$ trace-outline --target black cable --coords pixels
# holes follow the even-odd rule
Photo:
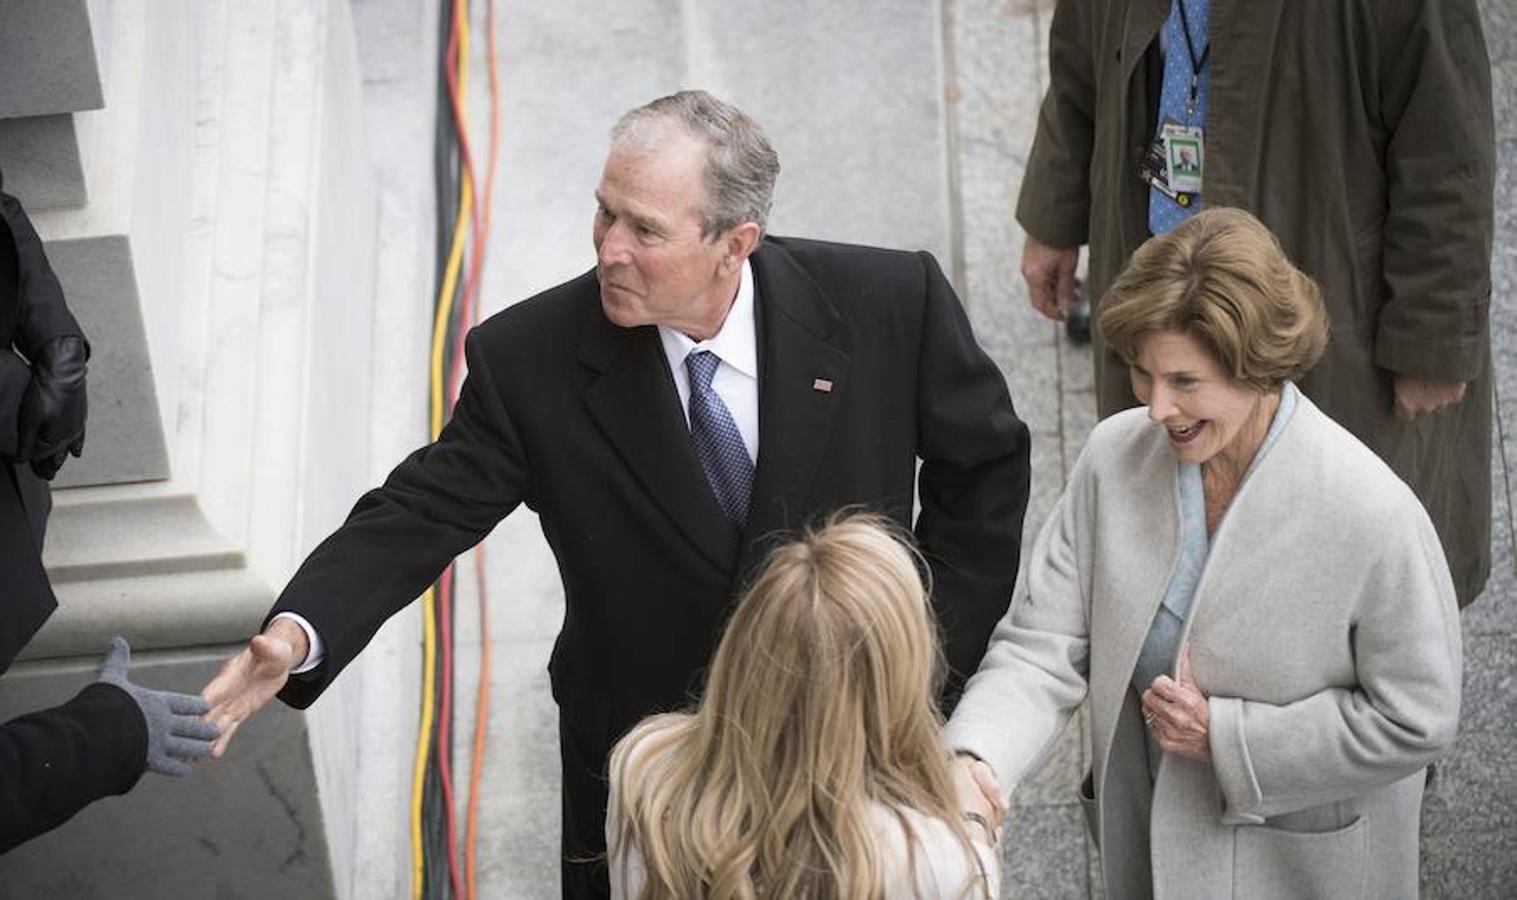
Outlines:
[[[424,811],[424,851],[426,860],[423,897],[429,900],[444,897],[448,880],[448,861],[445,835],[441,827],[443,806],[440,779],[440,772],[436,766],[429,764]]]
[[[452,22],[452,0],[439,0],[438,11],[439,18],[437,59],[438,63],[433,159],[436,209],[435,252],[436,280],[432,293],[434,297],[438,296],[446,268],[452,211],[456,208],[457,202],[453,192],[457,177],[457,157],[455,124],[447,83],[447,51]]]
[[[452,0],[439,0],[438,11],[437,83],[433,154],[433,171],[435,210],[434,286],[432,290],[434,319],[446,274],[453,224],[459,198],[459,155],[453,111],[447,85],[448,45],[453,23]],[[432,733],[423,738],[431,744],[423,780],[421,819],[421,851],[423,856],[421,895],[428,900],[450,896],[449,860],[446,832],[446,812],[438,753],[447,751],[438,735],[446,732],[434,723]],[[433,709],[440,710],[442,653],[434,654]],[[433,603],[434,634],[438,634],[440,604]],[[435,585],[440,598],[442,585]],[[444,360],[444,378],[448,371]]]

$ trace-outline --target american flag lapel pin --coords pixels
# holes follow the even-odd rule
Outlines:
[[[813,382],[812,387],[814,391],[825,393],[830,393],[833,389],[834,384],[832,380],[821,378],[816,378]]]

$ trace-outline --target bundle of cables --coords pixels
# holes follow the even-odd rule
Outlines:
[[[464,336],[478,318],[478,290],[490,230],[491,204],[498,153],[500,95],[496,59],[494,0],[484,0],[490,100],[490,138],[483,196],[477,193],[477,168],[471,150],[467,111],[471,7],[469,0],[440,0],[440,72],[434,143],[434,170],[437,214],[436,291],[430,359],[429,434],[436,440],[458,397],[464,373]],[[412,898],[476,898],[477,808],[488,716],[491,657],[483,545],[474,550],[480,625],[480,661],[462,867],[461,872],[453,784],[455,591],[459,568],[455,561],[423,598],[423,669],[422,704],[411,802]]]

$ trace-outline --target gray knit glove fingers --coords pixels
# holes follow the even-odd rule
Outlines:
[[[169,736],[164,740],[159,764],[149,764],[150,770],[176,777],[187,777],[192,771],[191,761],[197,760],[207,755],[209,751],[207,742]]]
[[[137,703],[146,721],[148,735],[147,770],[182,778],[191,772],[190,763],[208,755],[220,730],[201,717],[209,710],[209,704],[200,696],[150,689],[132,683],[127,676],[130,659],[130,649],[124,637],[116,636],[112,640],[100,673],[99,680],[116,686],[127,692]]]

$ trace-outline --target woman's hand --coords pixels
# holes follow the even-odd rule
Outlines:
[[[1141,699],[1145,723],[1153,731],[1163,751],[1201,762],[1210,762],[1209,739],[1209,706],[1207,698],[1197,686],[1191,674],[1188,645],[1184,645],[1180,651],[1178,681],[1161,674],[1143,694]]]
[[[967,819],[984,827],[988,842],[994,845],[1000,832],[1009,803],[989,765],[970,754],[959,751],[950,763],[961,810]]]

